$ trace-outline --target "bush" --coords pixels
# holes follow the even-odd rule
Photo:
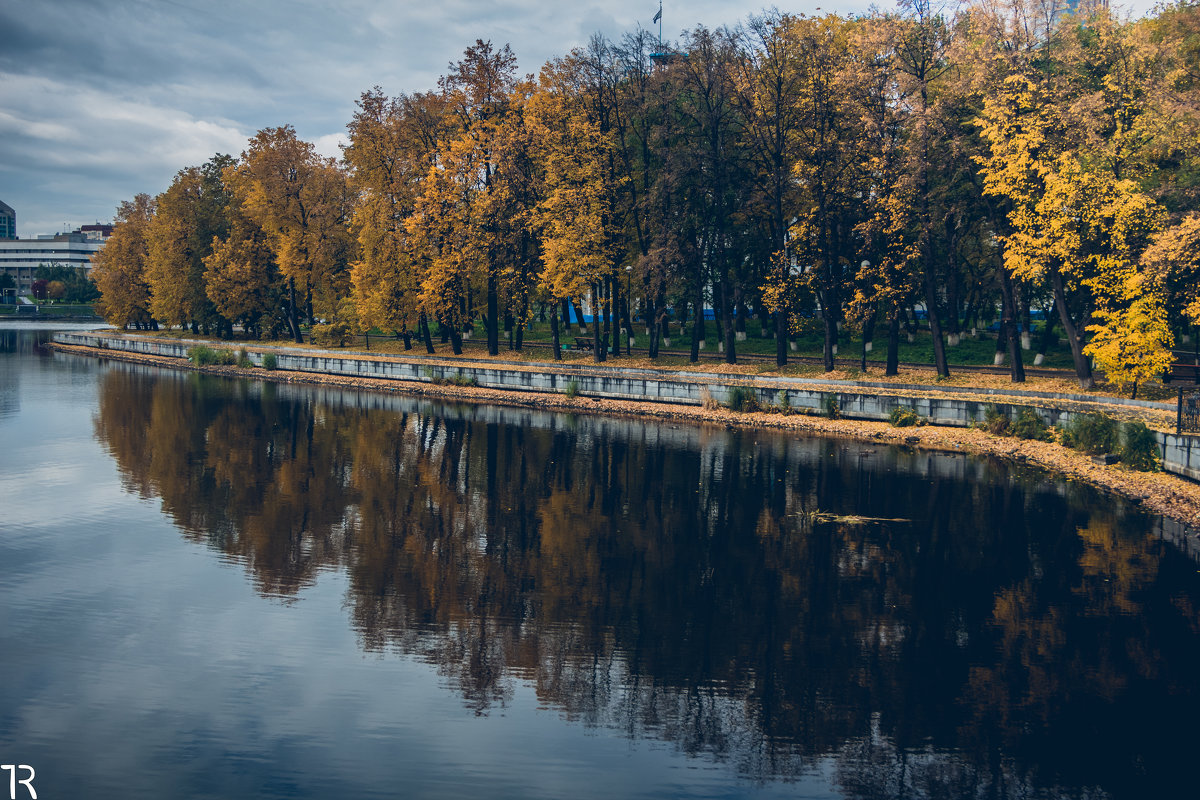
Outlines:
[[[311,341],[314,345],[323,346],[332,346],[345,347],[351,340],[353,335],[346,323],[338,322],[314,325],[311,330]]]
[[[1042,441],[1053,441],[1053,436],[1044,422],[1033,408],[1020,408],[1015,423],[1012,427],[1012,434],[1018,438],[1022,439]]]
[[[255,366],[248,353],[244,348],[238,351],[236,363],[239,368],[251,368]]]
[[[828,395],[823,398],[822,406],[824,415],[830,419],[839,419],[841,414],[836,395]]]
[[[267,370],[273,370],[277,369],[277,356],[273,353],[265,353],[262,357],[262,367]]]
[[[700,389],[700,399],[701,405],[704,410],[714,410],[719,408],[719,404],[712,396],[711,392],[705,387]]]
[[[780,412],[786,415],[792,413],[792,409],[790,403],[790,397],[787,390],[780,390],[777,394],[777,407]]]
[[[891,426],[899,428],[925,425],[925,421],[916,413],[915,409],[903,406],[898,406],[891,411],[889,418]]]
[[[741,412],[751,412],[759,410],[756,391],[749,387],[735,386],[730,388],[729,397],[729,408],[734,411]]]
[[[231,365],[235,363],[235,355],[229,351],[210,348],[203,345],[199,345],[188,350],[187,357],[189,361],[198,366],[221,365]]]
[[[460,370],[456,375],[450,378],[448,382],[456,386],[463,387],[473,387],[478,385],[477,378],[465,376]]]
[[[981,425],[982,428],[993,435],[1007,435],[1011,424],[1011,419],[1007,413],[992,405],[988,405],[984,411],[984,419]]]
[[[578,381],[571,379],[567,384],[564,391],[565,397],[573,399],[579,395],[579,386]]]
[[[1121,448],[1120,452],[1121,460],[1130,468],[1141,471],[1154,471],[1158,469],[1159,463],[1157,436],[1141,420],[1123,424]]]
[[[1062,441],[1064,445],[1091,455],[1116,452],[1119,446],[1119,430],[1117,422],[1099,412],[1076,416],[1063,432]]]

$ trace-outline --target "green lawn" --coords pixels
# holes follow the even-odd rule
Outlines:
[[[947,357],[950,365],[992,365],[996,346],[996,334],[982,331],[976,339],[965,335],[957,346],[947,348]],[[903,363],[934,365],[932,338],[928,330],[918,330],[910,343],[906,332],[900,333],[899,360]],[[735,344],[738,356],[759,356],[773,358],[775,354],[775,340],[758,336],[760,328],[756,321],[748,325],[747,340]],[[789,351],[789,356],[819,358],[823,356],[824,339],[820,333],[813,333],[796,336],[797,351]],[[1047,354],[1042,367],[1072,369],[1074,364],[1066,341],[1059,341]],[[839,339],[838,359],[857,359],[861,358],[862,338],[844,332]],[[535,322],[525,331],[525,343],[550,345],[551,336],[549,323]],[[877,334],[872,351],[867,354],[868,362],[881,364],[886,361],[887,338]],[[706,326],[706,354],[716,354],[719,335],[718,327],[710,321]],[[560,339],[564,346],[574,347],[576,337],[591,338],[590,325],[587,334],[580,334],[577,326],[571,326],[569,330],[560,329]],[[680,336],[677,326],[672,325],[671,350],[688,350],[690,346],[690,332]],[[636,327],[634,349],[648,349],[649,342],[643,328]],[[471,341],[474,345],[486,340],[486,333],[481,323],[476,323]],[[1035,350],[1023,351],[1023,362],[1031,368],[1036,355]],[[500,350],[507,349],[507,336],[501,331]],[[1038,344],[1038,335],[1035,330],[1034,343]]]

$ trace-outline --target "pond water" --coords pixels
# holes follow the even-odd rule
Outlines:
[[[1160,521],[1133,506],[1046,474],[982,459],[764,432],[433,402],[396,396],[225,379],[52,353],[40,346],[48,331],[0,331],[0,761],[34,767],[38,798],[514,797],[1121,798],[1192,796],[1200,705],[1200,572],[1160,535]]]

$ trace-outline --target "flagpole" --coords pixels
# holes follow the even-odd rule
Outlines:
[[[662,45],[662,0],[659,0],[658,22],[659,24],[659,34],[658,38],[659,42],[659,48],[661,51]]]

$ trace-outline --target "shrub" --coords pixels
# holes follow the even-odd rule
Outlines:
[[[730,388],[729,397],[729,408],[734,411],[741,412],[751,412],[759,410],[759,406],[756,391],[749,387],[735,386]]]
[[[792,413],[792,409],[790,403],[790,397],[787,390],[780,390],[777,394],[777,407],[780,412],[786,415]]]
[[[1152,430],[1147,427],[1141,420],[1123,424],[1121,448],[1120,452],[1121,460],[1130,468],[1141,471],[1154,471],[1158,469],[1159,463],[1157,438]]]
[[[925,422],[912,407],[898,406],[891,411],[889,418],[891,426],[899,428],[918,426],[925,424]]]
[[[450,378],[448,382],[456,386],[463,387],[473,387],[478,385],[477,378],[465,376],[460,370],[456,375]]]
[[[1012,434],[1018,438],[1023,439],[1042,441],[1053,441],[1053,436],[1044,422],[1033,408],[1020,408],[1015,423],[1012,427]]]
[[[1103,453],[1112,453],[1117,451],[1120,439],[1118,424],[1112,419],[1100,413],[1077,415],[1063,432],[1062,440],[1064,445],[1092,455]]]
[[[255,366],[253,362],[250,358],[247,350],[243,349],[238,351],[236,363],[239,368],[250,368]]]
[[[984,411],[984,419],[981,425],[982,428],[993,435],[1007,435],[1011,423],[1011,419],[1007,413],[992,405],[988,405]]]
[[[265,353],[262,357],[262,367],[267,370],[273,370],[277,369],[277,356],[273,353]]]
[[[565,397],[573,399],[579,395],[579,386],[578,381],[571,379],[567,384],[564,391]]]
[[[353,335],[347,324],[340,322],[314,325],[311,330],[311,341],[314,345],[323,346],[333,346],[344,347],[349,343]]]
[[[210,348],[203,345],[198,345],[188,350],[187,359],[197,366],[222,365],[230,365],[235,363],[235,355],[229,351]]]
[[[700,400],[702,408],[706,410],[714,410],[719,408],[719,404],[712,396],[711,392],[705,387],[700,389]]]
[[[828,395],[823,398],[822,407],[824,415],[830,419],[839,419],[841,414],[836,395]]]

